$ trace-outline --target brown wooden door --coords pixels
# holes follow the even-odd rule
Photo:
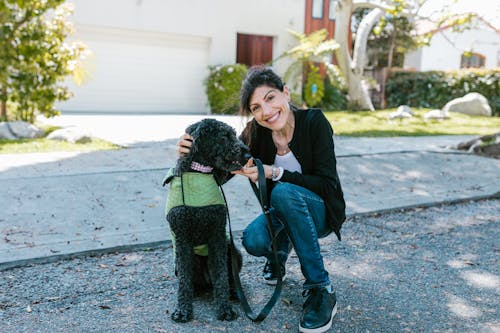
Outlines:
[[[313,32],[325,28],[328,32],[328,38],[334,38],[335,28],[335,7],[337,1],[331,0],[306,0],[304,33],[308,35]],[[352,46],[352,39],[349,27],[348,43]],[[337,64],[335,56],[333,56],[333,63]],[[349,47],[350,51],[353,47]]]
[[[333,38],[335,29],[335,19],[332,17],[330,17],[330,5],[335,5],[329,0],[306,0],[305,21],[304,31],[306,35],[308,35],[313,32],[325,28],[328,32],[328,38]],[[314,9],[313,7],[318,7]]]
[[[255,35],[243,34],[237,33],[237,63],[242,64],[249,66],[265,64],[269,63],[272,59],[273,55],[273,37],[269,36]]]

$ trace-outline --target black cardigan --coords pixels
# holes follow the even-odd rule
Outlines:
[[[340,231],[342,224],[345,220],[345,202],[336,167],[336,159],[334,151],[333,132],[330,124],[320,109],[313,109],[297,110],[293,108],[295,119],[295,129],[289,147],[301,165],[302,173],[285,170],[280,181],[292,183],[308,189],[319,195],[325,201],[326,211],[326,220],[340,240]],[[263,164],[273,165],[277,150],[272,139],[272,132],[267,128],[261,126],[253,119],[251,119],[239,138],[248,145],[252,156],[261,160]],[[267,179],[268,199],[275,183]]]

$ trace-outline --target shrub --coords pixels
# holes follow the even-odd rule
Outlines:
[[[295,105],[296,107],[301,108],[305,106],[305,103],[300,93],[291,92],[290,94],[291,100],[291,104]]]
[[[324,111],[343,110],[347,109],[347,104],[346,89],[337,82],[332,83],[327,75],[324,81],[324,94],[323,98],[321,102],[321,107]]]
[[[490,70],[467,69],[469,70],[451,71],[433,71],[421,72],[399,71],[390,73],[385,89],[386,99],[389,107],[395,107],[405,104],[415,107],[436,108],[442,108],[446,103],[455,98],[461,97],[470,92],[477,92],[483,95],[487,98],[492,109],[493,115],[500,116],[500,69]]]
[[[209,75],[205,81],[206,91],[210,108],[213,114],[234,114],[238,112],[239,108],[239,94],[242,82],[247,72],[247,67],[242,64],[232,64],[234,65],[214,66],[209,66]]]
[[[304,101],[311,107],[315,107],[319,105],[324,95],[324,81],[321,76],[317,67],[310,66],[309,73],[308,71],[307,76],[303,91]]]

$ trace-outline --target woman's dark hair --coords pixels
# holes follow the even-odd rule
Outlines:
[[[255,89],[261,86],[268,86],[277,89],[283,93],[284,88],[284,84],[280,77],[269,67],[263,66],[254,66],[249,69],[245,78],[243,81],[242,86],[240,92],[240,113],[244,115],[249,115],[251,112],[249,107],[250,99],[253,94]]]

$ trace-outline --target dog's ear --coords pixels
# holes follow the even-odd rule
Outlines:
[[[177,163],[177,167],[178,171],[185,171],[189,170],[190,167],[192,162],[193,157],[193,153],[194,155],[198,149],[196,140],[199,136],[199,132],[200,122],[196,122],[196,123],[189,125],[185,130],[185,132],[193,137],[192,145],[188,154],[185,154],[181,157],[179,159]]]
[[[194,137],[196,133],[195,133],[199,126],[200,122],[199,122],[192,124],[187,127],[185,131],[188,134]]]

